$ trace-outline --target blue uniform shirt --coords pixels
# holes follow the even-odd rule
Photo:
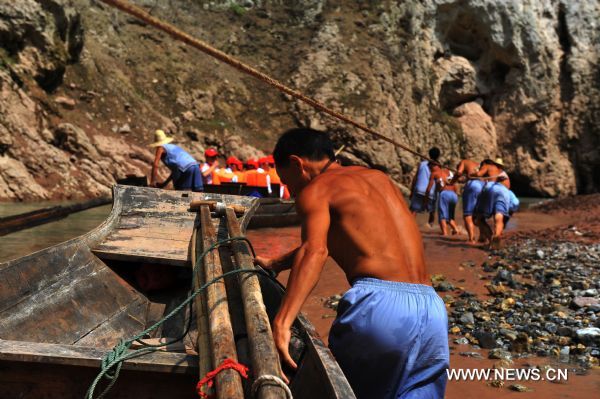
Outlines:
[[[165,154],[163,160],[166,166],[174,172],[178,170],[180,172],[185,172],[190,166],[198,164],[196,160],[189,154],[179,146],[172,144],[165,144],[162,146],[165,150]]]
[[[431,173],[428,164],[430,163],[427,161],[422,161],[418,167],[417,175],[415,185],[415,193],[422,195],[424,195],[428,185],[430,178]],[[428,197],[431,198],[435,198],[435,190],[436,188],[434,183],[431,188]]]

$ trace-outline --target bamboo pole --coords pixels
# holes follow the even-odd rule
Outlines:
[[[254,374],[255,378],[265,375],[281,376],[282,372],[278,355],[271,332],[271,328],[263,299],[258,277],[254,274],[245,273],[239,275],[247,330]],[[247,244],[240,241],[232,242],[232,248],[237,266],[241,269],[254,269],[253,261],[250,255]],[[286,398],[286,392],[279,385],[262,384],[258,392],[258,398],[265,399]],[[230,237],[239,237],[243,234],[233,209],[226,209],[227,226]]]
[[[208,318],[206,310],[206,293],[202,293],[195,298],[194,303],[196,314],[196,321],[198,334],[197,337],[197,348],[199,363],[199,379],[201,379],[214,367],[212,361],[210,342],[210,335],[208,329]],[[205,283],[205,278],[204,273],[200,270],[196,270],[196,268],[202,268],[202,265],[196,265],[197,256],[199,252],[202,252],[203,244],[202,234],[199,234],[200,226],[194,228],[192,238],[191,255],[192,263],[194,270],[194,289],[196,290]],[[209,388],[205,387],[205,392],[210,393]]]
[[[212,350],[213,365],[218,366],[226,359],[238,360],[232,328],[224,280],[220,280],[207,288],[207,303],[208,321]],[[244,394],[240,375],[234,369],[226,369],[216,375],[216,385],[217,399],[244,399]],[[216,233],[211,218],[209,206],[202,206],[200,210],[203,249],[205,250],[216,243]],[[204,275],[205,281],[209,281],[223,274],[218,249],[213,249],[204,259]]]

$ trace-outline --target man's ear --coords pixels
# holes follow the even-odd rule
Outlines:
[[[290,166],[295,169],[302,170],[303,166],[303,160],[299,157],[296,155],[290,155],[289,159],[290,161]]]

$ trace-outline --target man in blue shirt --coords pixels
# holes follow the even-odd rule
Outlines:
[[[156,130],[155,135],[155,142],[149,146],[156,147],[156,151],[151,174],[150,183],[150,187],[155,187],[162,188],[172,181],[175,190],[203,191],[203,184],[198,162],[193,157],[180,147],[171,143],[174,139],[167,136],[163,130]],[[171,171],[170,176],[162,183],[157,182],[159,164],[161,160]]]
[[[435,219],[435,215],[436,193],[435,186],[432,187],[427,196],[429,201],[424,201],[423,202],[430,178],[430,174],[429,161],[422,161],[419,165],[411,186],[410,203],[410,210],[413,214],[425,212],[429,212],[429,218],[428,222],[431,228],[432,227]],[[439,158],[441,153],[440,149],[436,147],[432,147],[429,151],[429,157],[436,162]]]

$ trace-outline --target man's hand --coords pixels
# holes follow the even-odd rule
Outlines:
[[[295,370],[297,369],[297,365],[291,357],[289,353],[289,345],[291,338],[291,331],[289,327],[285,327],[283,326],[275,320],[273,324],[273,336],[275,345],[280,355],[281,360],[290,367]]]
[[[274,264],[273,259],[268,258],[260,256],[256,256],[254,259],[254,264],[259,266],[266,270],[271,270],[277,273],[277,271],[273,269]]]

